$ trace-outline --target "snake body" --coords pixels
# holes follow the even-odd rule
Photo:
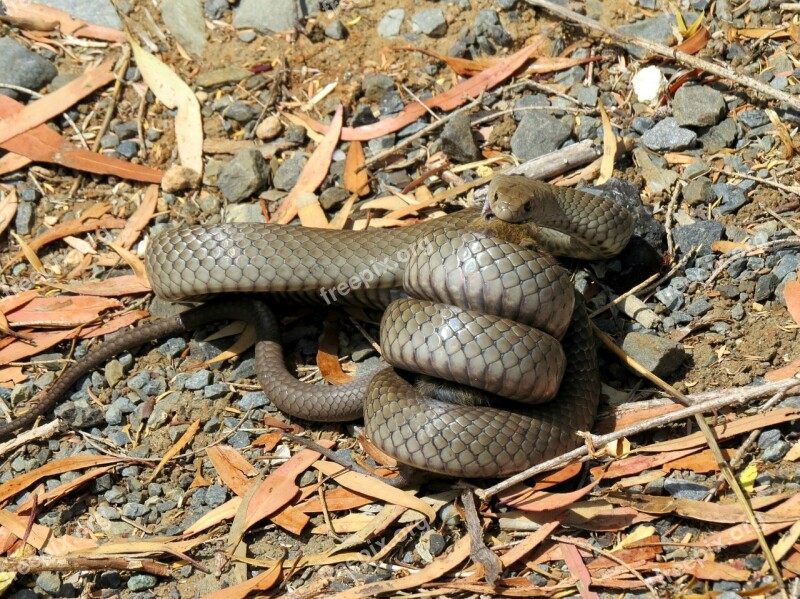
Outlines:
[[[551,256],[606,258],[622,250],[634,226],[628,211],[605,197],[555,187],[521,177],[507,176],[495,178],[488,192],[496,218],[485,221],[478,210],[469,209],[417,225],[392,230],[336,231],[264,224],[201,225],[166,232],[153,239],[146,258],[147,275],[156,294],[170,301],[188,301],[226,293],[257,292],[275,294],[294,301],[386,308],[381,327],[382,346],[386,359],[397,368],[418,370],[528,403],[550,402],[534,407],[457,406],[423,395],[391,367],[344,385],[325,387],[306,385],[296,380],[285,368],[275,319],[268,310],[247,317],[258,320],[257,368],[261,385],[273,404],[290,415],[317,421],[351,420],[364,415],[367,438],[398,461],[426,470],[455,476],[488,477],[510,474],[570,449],[577,443],[576,431],[591,427],[599,398],[599,379],[590,326],[581,300],[575,296],[566,273]],[[226,309],[233,314],[243,309],[232,303]]]

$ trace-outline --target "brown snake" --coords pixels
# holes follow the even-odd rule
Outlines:
[[[457,405],[425,396],[393,368],[385,368],[346,385],[320,386],[301,384],[285,369],[276,319],[264,304],[246,299],[225,299],[137,329],[97,349],[70,368],[33,410],[0,429],[0,436],[29,423],[54,394],[62,394],[83,374],[121,350],[157,336],[173,334],[222,318],[245,319],[257,325],[256,360],[260,383],[273,405],[293,416],[316,421],[345,421],[364,415],[367,437],[401,463],[442,474],[471,477],[491,477],[514,473],[575,447],[576,431],[591,428],[599,396],[599,381],[592,335],[583,305],[573,290],[567,274],[551,255],[596,259],[612,257],[626,245],[634,224],[627,210],[605,197],[556,187],[517,176],[497,176],[489,188],[493,218],[488,220],[472,208],[414,226],[353,232],[258,224],[234,224],[186,227],[153,238],[145,262],[155,294],[169,301],[189,301],[226,293],[267,292],[295,301],[387,308],[381,324],[381,343],[385,359],[393,366],[446,379],[454,384],[449,393],[461,395],[458,385],[478,387],[489,393],[539,406]]]

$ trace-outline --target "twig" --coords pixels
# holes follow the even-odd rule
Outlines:
[[[5,571],[13,571],[23,574],[52,571],[99,570],[120,570],[141,571],[164,577],[170,576],[172,570],[168,565],[149,559],[104,556],[92,557],[54,556],[43,555],[18,558],[10,557],[0,558],[0,570]]]
[[[684,186],[683,182],[679,181],[676,184],[667,207],[664,226],[667,236],[667,251],[669,256],[674,256],[674,242],[672,232],[672,223],[674,212],[678,202],[679,197],[681,197]]]
[[[483,566],[485,579],[488,584],[494,586],[500,575],[502,566],[498,556],[483,542],[483,529],[474,500],[474,490],[473,486],[468,486],[461,492],[461,498],[465,514],[468,533],[470,537],[470,554],[474,562]]]
[[[709,447],[724,477],[747,516],[748,520],[756,535],[759,544],[781,591],[782,596],[788,599],[788,593],[779,567],[751,505],[731,467],[722,453],[713,430],[699,412],[693,415],[698,426],[703,433]],[[613,352],[622,360],[624,364],[670,395],[674,400],[683,405],[689,405],[689,398],[648,370],[627,354],[607,335],[592,324],[596,336]]]
[[[754,245],[746,249],[737,249],[731,252],[731,255],[727,258],[716,268],[705,282],[704,286],[709,287],[723,271],[734,262],[743,257],[749,257],[768,250],[777,251],[777,250],[800,246],[800,238],[785,239],[773,240],[763,244]]]
[[[706,167],[709,170],[723,174],[731,178],[737,178],[751,180],[797,195],[800,195],[800,187],[787,185],[768,179],[746,174],[734,172],[729,170],[715,167],[710,165]]]
[[[647,294],[651,290],[659,286],[669,279],[684,266],[693,255],[697,248],[695,247],[684,255],[676,264],[675,262],[668,272],[656,280],[658,273],[650,277],[641,283],[616,298],[612,301],[591,313],[589,317],[593,318],[623,301],[630,296],[641,292]]]
[[[789,379],[752,388],[735,389],[727,393],[698,402],[692,398],[708,395],[688,396],[693,405],[673,412],[642,421],[620,430],[604,435],[593,435],[589,437],[593,446],[602,447],[614,441],[678,421],[693,415],[741,403],[745,403],[781,391],[786,391],[800,388],[800,379]],[[518,483],[523,482],[538,474],[558,468],[573,461],[588,456],[588,449],[586,445],[536,465],[493,486],[476,492],[480,499],[485,500]]]
[[[656,590],[638,571],[623,560],[612,553],[601,548],[592,545],[580,539],[568,537],[551,535],[550,539],[557,542],[561,542],[571,544],[590,552],[598,554],[616,563],[626,569],[644,585],[656,599],[659,596]]]
[[[483,99],[482,94],[478,98],[428,125],[416,133],[405,138],[400,142],[389,148],[373,156],[365,161],[360,170],[367,168],[395,154],[415,141],[442,127],[456,116],[478,106],[482,103]]]
[[[785,103],[796,110],[800,110],[800,97],[774,88],[758,80],[735,72],[728,68],[685,53],[670,47],[634,36],[626,35],[615,29],[606,26],[595,20],[572,11],[549,0],[525,0],[528,4],[545,9],[563,18],[600,32],[609,37],[621,43],[635,45],[694,69],[699,69],[722,78],[730,80],[748,90]]]
[[[100,150],[102,139],[109,127],[116,110],[121,92],[125,74],[130,63],[130,44],[123,45],[124,53],[118,70],[110,104],[103,121],[97,133],[91,149],[94,153]],[[81,171],[68,192],[68,197],[73,198],[84,181],[85,174]],[[145,140],[141,139],[142,146]]]

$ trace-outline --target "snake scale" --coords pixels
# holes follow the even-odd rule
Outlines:
[[[366,435],[376,446],[405,465],[451,476],[492,477],[515,473],[576,446],[576,431],[591,428],[599,397],[599,376],[590,324],[582,302],[554,255],[596,260],[611,257],[623,249],[632,234],[633,220],[627,210],[606,197],[553,186],[518,176],[497,176],[489,187],[490,215],[472,208],[404,228],[342,231],[262,224],[199,225],[165,232],[152,240],[145,261],[152,288],[164,300],[187,302],[221,295],[222,299],[134,330],[90,353],[67,371],[33,410],[0,429],[0,435],[31,421],[31,414],[68,389],[80,376],[122,349],[160,335],[174,334],[221,318],[244,319],[257,325],[256,363],[259,381],[271,403],[289,415],[316,421],[345,421],[364,416]],[[289,301],[382,308],[381,346],[389,367],[357,377],[352,383],[332,386],[308,385],[297,380],[285,367],[276,318],[263,303],[225,294],[268,293]],[[406,369],[451,381],[431,398],[407,380]],[[489,405],[453,405],[448,396],[474,397],[460,391],[465,385],[482,389]],[[498,396],[516,400],[498,407]]]

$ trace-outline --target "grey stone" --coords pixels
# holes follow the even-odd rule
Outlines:
[[[297,18],[306,16],[301,8],[307,5],[304,1],[297,4],[297,0],[241,0],[238,7],[234,9],[233,24],[235,28],[253,28],[262,33],[272,33],[294,31]]]
[[[259,204],[231,204],[226,209],[224,222],[231,223],[265,223],[266,219]]]
[[[622,33],[642,38],[662,44],[668,45],[673,38],[672,28],[676,25],[674,16],[669,14],[663,14],[653,18],[646,18],[634,23],[619,26],[617,29]],[[625,46],[627,51],[635,57],[641,59],[646,55],[647,50],[642,47],[631,44]],[[684,19],[691,19],[688,15],[684,14]]]
[[[122,515],[127,518],[137,518],[142,516],[147,513],[148,509],[146,506],[141,503],[133,502],[128,502],[123,505],[122,510]]]
[[[697,135],[695,132],[685,128],[680,127],[674,118],[670,117],[662,120],[649,130],[642,135],[642,141],[647,148],[653,151],[659,152],[670,151],[680,151],[691,147],[696,143]]]
[[[700,85],[683,85],[676,91],[673,101],[673,112],[678,125],[683,126],[705,127],[715,125],[722,119],[726,111],[726,105],[722,93],[711,87]]]
[[[124,376],[123,367],[121,363],[118,359],[113,359],[106,363],[104,370],[104,375],[107,382],[110,387],[114,387]]]
[[[197,0],[162,0],[160,7],[164,23],[181,46],[190,53],[196,56],[202,56],[206,44],[205,31],[206,27],[202,4]]]
[[[436,38],[443,37],[447,32],[447,23],[443,11],[437,8],[432,8],[419,11],[412,16],[412,30],[418,33],[422,33],[430,37]]]
[[[789,275],[795,273],[800,265],[800,256],[793,253],[782,256],[775,267],[773,269],[773,274],[782,281]]]
[[[230,392],[230,388],[227,384],[223,383],[214,383],[207,386],[203,389],[203,397],[207,399],[217,399],[223,397]]]
[[[731,318],[735,321],[739,322],[743,320],[745,316],[744,308],[741,303],[737,303],[731,308],[730,312]]]
[[[43,58],[38,54],[30,50],[15,40],[4,36],[0,41],[0,83],[13,85],[37,91],[46,85],[57,75],[57,71],[51,62]],[[0,88],[0,93],[13,98],[21,97],[17,92],[4,88]]]
[[[392,37],[397,36],[400,34],[403,22],[405,18],[405,9],[396,8],[388,11],[387,12],[378,24],[377,29],[379,36],[384,37]]]
[[[73,429],[81,429],[101,424],[105,420],[103,412],[99,409],[93,406],[88,405],[82,401],[70,401],[60,404],[54,411],[55,415],[63,420],[65,425]]]
[[[160,428],[169,422],[181,403],[181,394],[178,392],[173,392],[156,402],[147,421],[148,427],[152,429]]]
[[[230,202],[239,202],[256,194],[265,188],[269,181],[270,172],[268,164],[264,159],[259,151],[254,149],[240,151],[223,169],[217,181],[217,187],[226,199]]]
[[[284,191],[289,191],[294,187],[298,180],[307,160],[307,156],[301,152],[296,152],[293,156],[283,162],[275,172],[273,184],[275,188]]]
[[[351,196],[350,192],[340,187],[329,187],[320,194],[319,200],[323,210],[330,210],[341,204]]]
[[[771,445],[763,451],[762,456],[763,460],[771,462],[777,462],[781,461],[791,448],[792,446],[788,441],[780,440]]]
[[[662,377],[670,375],[678,369],[686,358],[686,352],[682,344],[650,334],[635,332],[631,332],[626,335],[621,348],[649,370]]]
[[[231,84],[235,84],[254,75],[251,71],[241,66],[232,65],[221,68],[202,72],[195,78],[195,83],[198,87],[209,88],[213,88]]]
[[[695,206],[695,205],[708,202],[711,196],[711,181],[706,177],[700,177],[694,180],[693,180],[684,188],[683,193],[684,199],[689,206]]]
[[[244,449],[250,445],[251,439],[249,433],[243,431],[239,431],[228,439],[228,444],[238,449]]]
[[[111,506],[98,506],[97,509],[98,514],[107,519],[115,521],[120,520],[121,516],[119,510]]]
[[[660,290],[655,293],[655,297],[666,307],[671,311],[677,310],[682,307],[684,300],[683,294],[678,290],[670,286]]]
[[[713,306],[709,300],[705,297],[699,297],[694,300],[686,307],[686,311],[693,317],[698,317],[703,315],[712,310]]]
[[[325,27],[324,32],[327,37],[331,39],[338,40],[342,40],[346,39],[348,33],[346,28],[341,22],[337,20]]]
[[[519,124],[511,140],[511,146],[512,152],[519,160],[524,162],[557,150],[570,137],[571,129],[554,116],[538,111],[533,111],[526,114]]]
[[[713,215],[718,216],[735,213],[740,208],[747,203],[747,196],[745,192],[741,187],[731,185],[724,183],[718,183],[711,186],[711,193],[720,201],[719,205],[713,209]]]
[[[153,588],[157,585],[158,581],[156,576],[148,574],[134,574],[128,580],[127,587],[130,591],[139,592],[148,590]]]
[[[103,149],[111,149],[116,147],[120,143],[120,139],[115,133],[109,133],[102,136],[100,142],[100,147]]]
[[[757,277],[754,295],[754,300],[758,302],[764,302],[772,297],[780,280],[772,273],[768,273]]]
[[[705,497],[709,490],[706,486],[698,483],[678,479],[671,477],[667,477],[664,483],[664,490],[670,495],[676,498],[680,498],[697,500],[701,500]]]
[[[181,337],[174,337],[169,339],[158,347],[157,350],[166,357],[170,358],[174,358],[180,355],[185,349],[187,345],[186,340]]]
[[[441,135],[442,147],[442,151],[453,161],[457,163],[464,163],[477,161],[481,156],[478,146],[473,137],[472,132],[470,118],[467,114],[462,112],[453,117],[444,127]]]
[[[131,159],[137,156],[139,152],[139,143],[135,141],[129,140],[120,143],[116,149],[117,153],[124,157],[124,158]]]
[[[118,123],[114,124],[112,128],[115,135],[121,140],[126,140],[136,138],[138,134],[138,126],[136,122],[128,121]]]
[[[203,5],[205,12],[209,19],[214,20],[218,20],[222,18],[225,13],[230,7],[228,0],[208,0]]]
[[[768,116],[764,109],[758,109],[754,110],[747,110],[738,114],[737,118],[742,124],[751,129],[764,126],[770,123]]]
[[[733,147],[738,135],[737,125],[733,119],[726,119],[712,127],[700,137],[700,142],[704,150],[713,153],[726,148]]]
[[[237,403],[238,407],[243,410],[247,410],[259,408],[269,405],[269,400],[263,392],[258,391],[256,392],[250,392],[244,395]]]
[[[704,255],[712,253],[711,246],[714,242],[721,240],[724,232],[724,226],[718,221],[699,221],[692,224],[676,227],[673,231],[673,239],[680,250],[684,253],[688,252],[692,248],[699,245],[698,256]]]
[[[541,112],[537,110],[525,110],[526,108],[537,107],[543,107],[550,106],[550,103],[546,96],[542,94],[527,94],[524,95],[514,102],[513,116],[516,121],[520,121],[526,116],[532,112]],[[548,111],[540,111],[544,113]]]
[[[29,235],[32,231],[35,220],[35,207],[33,203],[29,202],[20,202],[17,207],[15,218],[15,228],[18,235]]]
[[[362,91],[364,96],[368,101],[377,103],[381,101],[386,93],[395,89],[395,84],[393,79],[387,75],[379,73],[375,74],[369,74],[364,77],[362,83]]]
[[[763,450],[767,448],[771,445],[781,440],[782,437],[781,430],[772,428],[774,429],[768,429],[761,432],[758,437],[757,444],[759,448]]]
[[[223,112],[223,116],[233,120],[241,124],[245,124],[257,118],[260,112],[248,104],[241,101],[237,101],[230,104]]]
[[[53,596],[58,595],[62,585],[61,576],[56,572],[45,571],[38,574],[36,578],[36,586],[46,593]]]
[[[204,368],[191,374],[184,385],[187,390],[199,390],[210,384],[212,380],[212,373]]]
[[[227,490],[222,485],[215,483],[206,488],[204,499],[204,503],[208,506],[213,508],[223,504],[227,498]]]
[[[122,30],[122,24],[114,6],[109,0],[42,0],[37,2],[67,12],[74,18],[119,30]]]

